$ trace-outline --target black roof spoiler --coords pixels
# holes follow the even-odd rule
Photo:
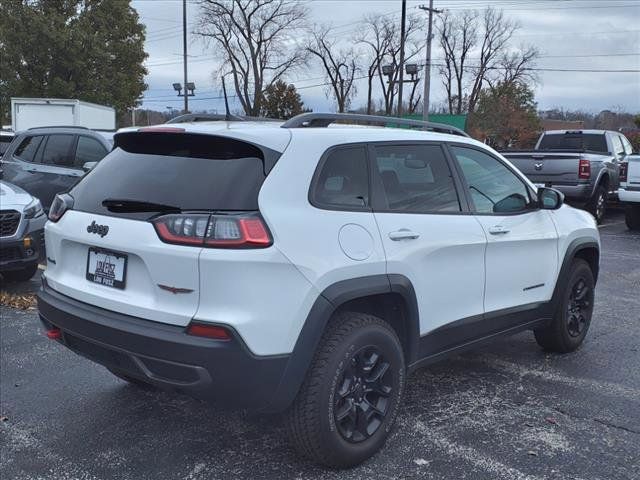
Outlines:
[[[374,125],[388,127],[409,127],[413,129],[417,129],[468,137],[470,136],[462,130],[452,126],[445,124],[400,118],[374,115],[344,113],[315,113],[311,112],[298,115],[285,122],[281,127],[284,128],[298,128],[327,127],[336,122],[348,124],[361,124]]]

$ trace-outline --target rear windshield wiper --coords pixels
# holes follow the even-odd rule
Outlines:
[[[122,213],[127,212],[181,212],[181,208],[174,206],[150,202],[127,199],[105,199],[101,204],[109,210],[109,211]]]

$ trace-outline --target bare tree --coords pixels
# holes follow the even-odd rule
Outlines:
[[[367,78],[368,82],[367,89],[367,114],[371,114],[373,106],[372,97],[373,85],[373,81],[380,69],[382,61],[392,42],[395,31],[389,20],[383,14],[367,14],[363,20],[363,26],[362,33],[356,37],[356,42],[361,43],[369,47],[370,52],[367,71]]]
[[[357,39],[358,43],[363,43],[369,47],[369,100],[374,76],[377,75],[382,93],[385,113],[392,114],[395,104],[399,79],[400,43],[400,29],[396,22],[383,15],[369,15],[364,18],[362,33]],[[422,21],[418,15],[409,15],[406,22],[405,35],[405,65],[410,62],[424,49],[424,38],[422,34]],[[385,76],[382,71],[383,65],[389,65],[393,67],[393,74],[389,77]]]
[[[483,35],[480,50],[480,56],[478,65],[474,69],[474,78],[469,98],[468,108],[470,112],[473,112],[482,88],[490,70],[497,67],[501,56],[503,55],[513,34],[520,27],[517,23],[505,18],[503,11],[499,11],[492,8],[488,8],[484,11],[483,18]]]
[[[462,114],[464,96],[463,92],[465,76],[468,71],[467,62],[470,51],[474,48],[477,42],[477,35],[478,25],[476,12],[464,11],[460,16],[454,16],[447,12],[442,15],[436,25],[436,29],[440,45],[444,52],[444,64],[439,68],[447,94],[449,113]]]
[[[480,18],[476,11],[467,11],[455,16],[447,12],[440,17],[436,26],[439,42],[444,52],[444,62],[440,68],[443,84],[447,93],[449,113],[456,114],[474,111],[481,91],[486,84],[494,84],[498,82],[524,82],[535,79],[531,72],[530,67],[538,56],[538,52],[534,47],[523,48],[515,52],[509,49],[509,43],[520,25],[504,17],[504,12],[487,7]]]
[[[336,99],[338,112],[344,112],[349,105],[352,98],[356,92],[356,86],[354,83],[355,76],[359,69],[357,62],[357,55],[353,47],[341,48],[337,46],[338,40],[332,35],[330,26],[319,26],[312,33],[312,39],[307,48],[308,52],[320,60],[326,77],[330,85],[329,93]]]
[[[221,61],[229,66],[237,96],[246,114],[251,115],[259,115],[264,90],[292,70],[304,64],[306,57],[306,50],[291,39],[305,27],[307,12],[298,2],[290,0],[202,0],[199,19],[195,33],[214,42]]]

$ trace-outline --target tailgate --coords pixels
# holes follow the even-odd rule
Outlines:
[[[579,161],[582,156],[578,153],[541,153],[537,152],[515,153],[508,153],[506,152],[502,154],[515,166],[532,181],[536,183],[567,184],[577,184],[579,180],[578,172],[579,168]]]
[[[627,179],[627,187],[633,189],[640,189],[640,155],[632,155],[625,158],[628,162]]]
[[[48,260],[46,275],[47,281],[54,290],[86,303],[117,312],[154,321],[183,326],[188,324],[198,308],[199,290],[198,260],[201,249],[167,244],[160,240],[152,224],[144,221],[98,215],[76,211],[68,211],[58,223],[48,222],[45,229],[46,249]],[[90,248],[119,254],[116,261],[124,264],[123,288],[96,283],[87,279],[87,270],[96,271],[89,257]],[[185,292],[178,295],[159,286],[184,288]],[[108,227],[108,233],[102,237],[97,226]],[[97,228],[89,228],[94,222]]]

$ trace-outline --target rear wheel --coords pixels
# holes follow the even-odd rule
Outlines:
[[[625,219],[627,227],[631,230],[640,230],[640,205],[627,205],[625,211]]]
[[[3,278],[7,281],[28,281],[34,276],[38,269],[38,263],[33,263],[19,270],[14,270],[5,272],[2,274]]]
[[[595,193],[588,207],[589,212],[594,216],[598,224],[602,223],[606,212],[607,194],[607,189],[603,185],[599,185],[596,189]]]
[[[589,328],[593,311],[594,297],[594,288],[595,284],[593,274],[588,263],[581,259],[575,259],[572,265],[566,290],[550,324],[543,328],[534,330],[534,334],[538,344],[546,350],[562,353],[567,353],[575,350],[582,344]]]
[[[357,465],[373,455],[382,447],[395,421],[404,389],[405,369],[402,347],[395,331],[386,323],[374,316],[358,313],[348,312],[340,314],[332,321],[325,334],[299,393],[287,416],[287,427],[292,443],[299,453],[323,465],[343,468]]]

